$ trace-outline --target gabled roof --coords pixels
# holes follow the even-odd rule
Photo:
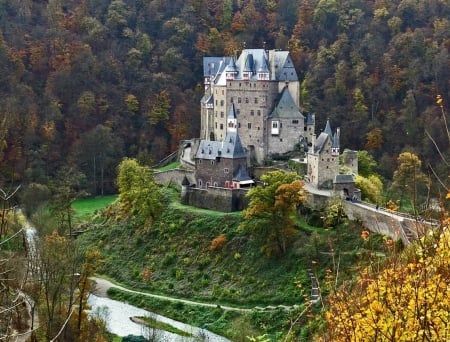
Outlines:
[[[239,137],[236,132],[229,132],[223,141],[217,141],[201,140],[195,158],[198,159],[206,159],[213,160],[217,158],[227,158],[229,159],[246,158],[246,155]]]
[[[216,76],[224,71],[227,65],[230,63],[231,57],[203,57],[203,72],[204,76],[209,76],[211,75]]]
[[[279,81],[298,81],[298,77],[296,72],[294,66],[293,62],[288,51],[284,51],[270,50],[269,53],[269,63],[271,67],[272,74],[272,79]]]
[[[295,119],[304,120],[304,116],[299,110],[292,97],[287,87],[282,90],[279,101],[276,104],[274,109],[269,116],[270,119],[279,119],[283,118],[288,119]]]
[[[267,51],[263,49],[244,49],[236,61],[233,57],[204,57],[203,62],[204,76],[214,75],[214,81],[216,85],[226,85],[226,75],[225,71],[237,71],[235,79],[238,80],[242,79],[243,72],[251,72],[249,80],[257,80],[257,76],[258,72],[270,72],[270,79],[273,81],[285,82],[294,81],[298,81],[298,77],[293,64],[292,60],[288,51],[283,51],[273,50]]]

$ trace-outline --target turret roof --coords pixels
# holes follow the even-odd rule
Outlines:
[[[248,181],[252,180],[243,164],[239,164],[234,173],[233,176],[232,180],[235,181],[241,182]]]

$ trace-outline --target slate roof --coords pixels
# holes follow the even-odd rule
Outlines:
[[[326,143],[328,138],[332,139],[331,138],[331,136],[324,132],[321,132],[319,136],[316,140],[314,148],[314,153],[317,154],[321,152]]]
[[[249,80],[257,80],[257,76],[258,72],[270,72],[270,80],[275,81],[298,81],[298,77],[288,51],[283,51],[273,50],[267,51],[263,49],[244,49],[237,60],[232,57],[204,57],[203,62],[204,76],[215,75],[215,85],[226,85],[226,75],[225,70],[230,71],[237,71],[236,80],[241,80],[244,72],[251,72]]]
[[[232,59],[231,57],[204,57],[203,60],[203,75],[206,76],[214,75],[215,76],[222,73],[225,69]]]
[[[315,118],[314,114],[312,114],[308,112],[306,114],[306,125],[315,125]]]
[[[252,180],[248,174],[246,169],[243,164],[239,164],[234,173],[232,179],[233,181],[244,182],[252,181]]]
[[[271,75],[271,78],[280,81],[298,81],[298,77],[288,51],[284,51],[270,50],[269,53],[269,60],[272,72],[274,72],[274,75]]]
[[[274,109],[269,116],[269,118],[274,119],[276,118],[281,119],[283,118],[288,119],[296,119],[303,120],[305,119],[303,115],[299,110],[292,97],[287,87],[282,90],[279,101],[276,104]]]
[[[213,160],[217,158],[227,158],[231,159],[242,158],[246,158],[246,155],[239,137],[236,132],[229,132],[223,141],[217,141],[201,140],[195,158],[200,159],[206,159]]]

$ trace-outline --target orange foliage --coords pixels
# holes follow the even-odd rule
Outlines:
[[[210,247],[211,252],[212,251],[215,251],[223,248],[227,241],[227,239],[225,235],[223,234],[219,235],[219,236],[212,240]]]

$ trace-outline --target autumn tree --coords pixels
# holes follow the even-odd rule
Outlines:
[[[156,125],[161,122],[166,122],[169,118],[171,105],[170,100],[169,94],[167,90],[162,90],[158,95],[155,100],[152,106],[148,115],[149,117],[149,121],[151,125]]]
[[[423,238],[412,246],[403,257],[395,255],[389,259],[384,269],[380,270],[378,266],[364,269],[355,283],[346,283],[333,294],[329,300],[330,308],[326,311],[327,330],[325,335],[318,338],[323,341],[443,341],[449,339],[450,309],[449,285],[450,281],[450,236],[449,223],[448,219],[443,221],[440,229],[430,236]],[[391,249],[395,245],[391,243]]]
[[[403,199],[403,194],[407,194],[413,205],[413,208],[416,212],[417,208],[418,192],[421,185],[424,185],[426,178],[421,169],[421,161],[417,155],[411,152],[403,152],[398,156],[397,161],[398,165],[396,170],[394,171],[392,189],[400,193]]]
[[[295,228],[296,226],[293,217],[296,212],[297,205],[306,200],[304,187],[304,182],[300,180],[296,173],[288,173],[281,171],[274,171],[261,176],[262,185],[250,189],[247,195],[251,200],[247,209],[243,211],[243,216],[244,220],[240,227],[242,231],[249,232],[252,238],[255,239],[260,246],[262,252],[269,256],[285,254],[290,243],[290,239],[296,232]]]
[[[155,220],[160,217],[163,207],[163,196],[158,185],[154,182],[153,171],[147,166],[142,166],[134,159],[127,159],[122,160],[118,168],[118,173],[117,182],[119,193],[119,201],[122,212],[125,216],[130,216],[136,218],[140,222],[144,223],[145,227],[150,227]]]

